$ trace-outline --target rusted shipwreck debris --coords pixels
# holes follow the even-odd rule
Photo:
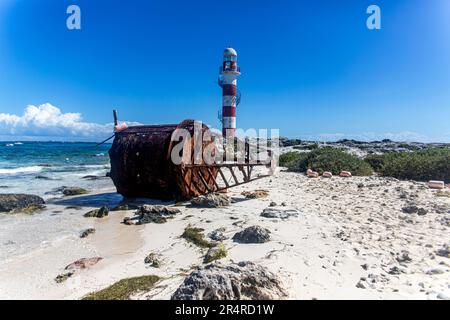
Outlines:
[[[194,163],[194,139],[181,139],[177,141],[172,141],[172,135],[176,129],[185,129],[194,137],[194,120],[185,120],[179,124],[167,125],[149,125],[129,127],[116,133],[113,144],[109,152],[111,163],[111,170],[110,175],[119,193],[126,197],[146,197],[167,200],[172,199],[183,200],[214,192],[220,191],[268,176],[269,175],[252,175],[254,167],[259,166],[271,167],[272,163],[250,161],[250,154],[248,144],[246,144],[244,161],[239,163],[235,161],[212,164],[206,164],[203,159]],[[174,164],[171,158],[172,152],[180,140],[184,144],[181,153],[182,159],[180,164]],[[202,141],[203,150],[209,146],[215,148],[214,141]],[[210,129],[203,124],[202,133]],[[191,152],[184,152],[185,148]],[[220,152],[216,148],[214,152]]]

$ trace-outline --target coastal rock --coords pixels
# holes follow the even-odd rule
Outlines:
[[[109,208],[105,206],[104,206],[99,209],[92,210],[83,215],[85,216],[83,217],[89,217],[102,218],[106,216],[108,216],[109,212]]]
[[[83,176],[82,179],[93,181],[98,180],[105,179],[109,178],[107,176],[103,176],[91,175],[86,175],[88,176]]]
[[[310,169],[308,169],[306,173],[308,177],[312,178],[316,178],[319,177],[319,173]]]
[[[0,212],[17,212],[24,211],[28,213],[43,208],[45,203],[41,197],[35,195],[21,194],[0,194]]]
[[[428,182],[428,187],[431,189],[443,189],[445,188],[445,184],[444,181],[435,181],[433,180]]]
[[[64,282],[69,278],[76,272],[72,271],[70,272],[58,275],[55,279],[55,282],[58,283],[62,283]]]
[[[445,271],[441,268],[431,268],[427,270],[425,270],[425,273],[428,275],[437,275],[445,273]]]
[[[429,212],[426,209],[418,207],[419,206],[413,205],[409,205],[407,206],[402,208],[402,212],[410,214],[415,214],[413,213],[420,215],[425,215]]]
[[[136,210],[140,208],[140,206],[136,204],[130,203],[122,203],[110,210],[113,211],[121,211]]]
[[[450,246],[448,245],[444,245],[442,249],[437,250],[436,255],[447,258],[450,258]]]
[[[251,226],[242,231],[237,233],[233,236],[233,240],[236,242],[241,243],[264,243],[270,241],[270,231],[267,229],[263,228],[259,226]]]
[[[169,219],[173,218],[176,214],[182,212],[178,209],[173,207],[169,207],[160,205],[144,205],[139,207],[135,213],[136,217],[124,217],[123,223],[127,225],[138,225],[150,223],[165,223]],[[126,208],[122,207],[121,208],[117,208],[117,210],[123,210]]]
[[[444,300],[450,300],[450,296],[444,293],[440,293],[437,295],[437,299]]]
[[[142,205],[136,212],[137,216],[137,220],[136,224],[141,225],[139,224],[156,223],[165,223],[168,219],[173,218],[173,216],[181,212],[178,208],[170,207],[159,205]],[[129,222],[132,220],[128,220]]]
[[[248,199],[257,199],[264,198],[268,197],[269,193],[267,190],[257,190],[253,191],[245,191],[240,194],[244,196]]]
[[[133,219],[129,217],[125,217],[123,220],[123,223],[126,225],[133,225],[136,223],[132,221],[134,220]]]
[[[111,211],[125,211],[129,210],[129,209],[128,205],[117,205],[117,206],[111,209]]]
[[[90,234],[94,234],[96,231],[97,230],[93,228],[89,228],[85,230],[81,233],[80,238],[85,238],[89,236]]]
[[[217,228],[219,229],[214,230],[210,233],[208,235],[209,238],[215,241],[222,241],[227,239],[227,237],[222,233],[224,233],[226,229],[223,227],[221,228]]]
[[[394,266],[390,268],[388,272],[391,275],[400,275],[401,273],[405,273],[403,272],[405,271],[396,266]]]
[[[158,268],[161,266],[161,262],[157,254],[153,253],[148,254],[144,261],[145,264],[149,264],[151,267]]]
[[[40,180],[53,180],[53,179],[47,176],[42,175],[38,175],[34,177],[35,179]]]
[[[88,192],[88,190],[82,188],[76,187],[62,187],[62,192],[64,196],[71,196],[87,194]]]
[[[65,267],[65,270],[79,270],[88,268],[96,264],[104,258],[98,257],[93,257],[91,258],[83,258],[76,261],[70,264]]]
[[[404,250],[403,250],[399,253],[397,253],[396,258],[396,260],[400,263],[411,262],[412,260],[412,258],[410,256],[408,251]]]
[[[195,198],[191,200],[191,205],[198,207],[206,207],[211,208],[226,207],[230,205],[231,204],[231,200],[227,195],[218,193],[212,193],[205,196],[202,196]]]
[[[184,281],[171,297],[172,300],[268,300],[285,298],[287,294],[279,277],[262,266],[254,264],[253,262],[241,262],[226,265],[219,263],[210,264],[191,273]]]
[[[288,219],[291,217],[298,217],[300,213],[296,210],[284,210],[272,208],[265,208],[261,214],[262,217],[269,218]]]
[[[340,173],[340,177],[352,177],[352,173],[348,171],[343,171]]]
[[[332,178],[333,176],[334,175],[330,172],[326,171],[327,172],[323,172],[322,177],[325,178]]]

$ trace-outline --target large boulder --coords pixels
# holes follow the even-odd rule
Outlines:
[[[0,212],[18,212],[22,210],[35,209],[40,209],[44,207],[45,201],[40,197],[35,195],[21,194],[0,194]]]
[[[236,242],[243,243],[264,243],[270,241],[270,232],[268,229],[260,227],[261,226],[252,226],[247,228],[242,231],[237,233],[233,236],[233,240]]]
[[[184,281],[171,297],[172,300],[269,300],[285,298],[287,294],[279,277],[262,266],[247,261],[245,262],[233,263],[226,265],[219,263],[212,263],[191,273]]]

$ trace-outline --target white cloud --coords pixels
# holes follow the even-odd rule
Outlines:
[[[37,106],[30,105],[26,108],[21,116],[12,114],[0,113],[0,134],[3,138],[8,137],[12,139],[26,138],[27,140],[32,139],[46,139],[50,140],[55,139],[81,140],[96,141],[107,137],[112,134],[113,124],[101,124],[88,122],[84,122],[80,113],[64,113],[58,108],[48,103]]]

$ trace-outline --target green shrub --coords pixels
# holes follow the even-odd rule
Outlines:
[[[202,248],[211,248],[217,245],[215,244],[217,243],[210,242],[206,240],[205,239],[203,233],[204,229],[192,227],[189,224],[189,226],[185,228],[184,232],[181,237],[194,244]]]
[[[383,155],[380,162],[381,164],[378,171],[381,175],[393,177],[400,179],[407,179],[420,181],[439,180],[450,182],[450,148],[429,148],[427,149],[413,152],[395,153],[390,153]]]
[[[342,150],[330,147],[316,149],[308,153],[301,154],[294,159],[291,155],[291,160],[286,164],[290,171],[299,172],[303,172],[309,169],[315,170],[321,174],[326,171],[330,171],[337,176],[342,170],[351,171],[354,176],[365,176],[372,175],[373,171],[370,165],[366,162],[353,155],[349,154]]]
[[[364,160],[376,171],[380,171],[383,166],[385,161],[385,155],[381,154],[368,154]]]
[[[303,155],[297,152],[286,152],[288,153],[281,154],[279,158],[279,165],[283,167],[289,167],[289,165],[293,162],[298,161],[301,157]]]

